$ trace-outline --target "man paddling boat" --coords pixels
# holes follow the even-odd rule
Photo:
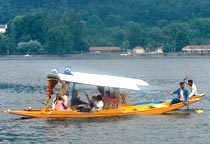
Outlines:
[[[187,104],[188,104],[189,92],[188,91],[185,87],[185,83],[183,82],[180,83],[180,88],[179,88],[174,91],[170,93],[170,95],[177,94],[177,98],[173,98],[170,105],[172,105],[176,103],[183,102]]]

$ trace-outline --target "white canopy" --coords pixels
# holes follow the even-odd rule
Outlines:
[[[84,84],[99,86],[104,86],[108,87],[119,88],[135,90],[140,90],[140,86],[149,86],[149,84],[143,80],[130,78],[114,76],[105,75],[95,74],[86,73],[76,72],[72,72],[73,75],[59,74],[58,75],[60,79],[61,80],[62,80],[70,82],[74,82]]]

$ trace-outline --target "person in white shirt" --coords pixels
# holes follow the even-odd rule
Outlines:
[[[102,100],[102,96],[100,95],[98,95],[96,100],[94,102],[93,100],[94,107],[92,108],[93,112],[95,110],[102,110],[104,105],[103,101]]]
[[[193,83],[193,79],[192,81],[191,79],[187,81],[187,85],[189,86],[189,92],[190,90],[189,98],[196,95],[197,93],[197,88],[195,84]],[[185,80],[185,82],[186,82],[186,81]]]

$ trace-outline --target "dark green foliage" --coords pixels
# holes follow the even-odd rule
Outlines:
[[[41,44],[44,52],[57,54],[74,53],[78,53],[83,51],[87,51],[90,46],[119,46],[124,50],[131,49],[136,46],[140,46],[152,51],[159,46],[163,44],[165,52],[176,51],[181,51],[181,48],[187,45],[209,45],[210,39],[210,0],[124,0],[53,0],[38,0],[34,1],[30,0],[0,0],[0,11],[1,15],[0,19],[0,23],[8,23],[8,28],[6,33],[0,35],[0,53],[12,53],[21,51],[17,49],[17,44],[23,42],[36,41]]]

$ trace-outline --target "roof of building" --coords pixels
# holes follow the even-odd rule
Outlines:
[[[181,49],[184,51],[191,50],[189,51],[196,50],[210,50],[210,46],[199,45],[195,45],[193,46],[186,46],[183,48]]]
[[[90,47],[89,50],[92,51],[114,51],[121,50],[121,48],[119,47]]]
[[[140,49],[144,49],[144,48],[140,46],[137,46],[133,48],[133,50]]]
[[[0,24],[0,28],[5,29],[6,27],[6,25],[2,24]]]

